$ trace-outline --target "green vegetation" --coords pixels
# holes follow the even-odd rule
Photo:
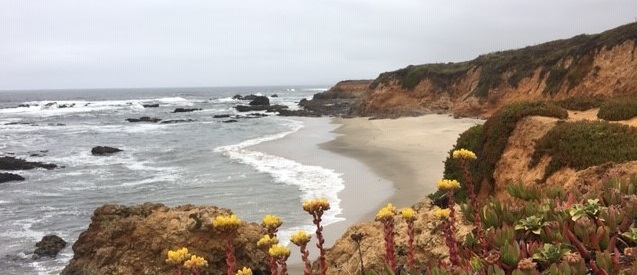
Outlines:
[[[601,105],[597,116],[601,119],[610,121],[627,120],[637,116],[637,98],[624,98],[620,99],[616,99],[605,102]]]
[[[566,81],[569,89],[577,85],[583,78],[592,73],[596,73],[599,68],[593,67],[591,54],[604,47],[609,48],[619,45],[628,40],[637,40],[637,23],[631,23],[602,33],[591,35],[579,35],[568,39],[558,40],[520,49],[496,52],[480,56],[473,60],[459,63],[412,65],[396,71],[383,73],[369,86],[373,89],[382,83],[387,84],[393,81],[398,81],[404,89],[410,90],[416,87],[423,79],[428,78],[440,89],[444,89],[460,78],[469,70],[473,68],[481,68],[481,74],[477,85],[473,92],[477,97],[486,98],[490,89],[496,87],[506,80],[512,86],[517,86],[522,79],[532,76],[536,70],[540,69],[539,76],[546,77],[546,87],[544,92],[548,94],[555,94]],[[573,62],[566,68],[562,61],[569,57],[573,58]],[[508,79],[503,79],[503,74],[507,72],[513,73]]]
[[[637,160],[637,128],[619,124],[606,122],[593,122],[581,121],[579,122],[567,122],[558,124],[536,143],[535,151],[532,157],[531,166],[536,166],[544,155],[550,156],[551,160],[545,172],[544,179],[548,178],[553,173],[564,167],[568,167],[579,170],[609,162],[615,162],[619,163],[633,160]]]
[[[563,100],[555,101],[554,104],[566,109],[576,111],[584,111],[600,107],[603,103],[603,99],[599,97],[570,97]]]

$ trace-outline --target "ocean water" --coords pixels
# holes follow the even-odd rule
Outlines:
[[[232,109],[235,105],[249,103],[231,99],[234,94],[279,95],[270,99],[272,104],[281,104],[296,108],[297,102],[325,89],[325,87],[250,87],[246,88],[190,88],[32,91],[0,91],[0,155],[56,164],[62,168],[51,170],[38,169],[12,172],[21,175],[27,180],[0,184],[0,274],[58,274],[73,256],[71,245],[88,226],[94,209],[105,203],[132,204],[155,202],[175,206],[188,203],[214,205],[230,208],[243,220],[257,222],[266,214],[280,215],[285,222],[282,236],[301,228],[311,229],[311,220],[300,211],[303,198],[328,197],[334,210],[325,218],[326,224],[340,220],[337,194],[343,187],[343,180],[337,172],[320,167],[309,166],[253,150],[249,146],[284,137],[304,127],[303,123],[292,118],[269,116],[257,118],[241,118],[235,123],[223,123],[227,118],[212,118],[216,115],[243,115]],[[57,234],[69,243],[57,258],[31,259],[35,243],[48,234]],[[172,124],[144,123],[128,123],[125,118],[138,118],[143,116],[156,117],[164,120],[189,119],[194,121]],[[124,150],[111,156],[93,156],[90,152],[93,146],[113,146]],[[202,108],[196,112],[172,113],[174,108]],[[144,108],[142,104],[159,104],[159,108]]]

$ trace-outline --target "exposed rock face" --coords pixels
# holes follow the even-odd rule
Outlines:
[[[57,167],[57,165],[48,163],[50,164],[39,162],[31,162],[13,157],[4,156],[6,157],[0,157],[0,170],[28,170],[38,168],[43,168],[49,170],[53,169]]]
[[[451,112],[458,116],[481,117],[488,117],[499,108],[512,102],[523,100],[558,100],[576,96],[583,97],[604,97],[608,98],[637,93],[637,23],[632,23],[595,35],[581,35],[568,39],[550,42],[521,49],[486,54],[470,61],[455,63],[410,66],[396,71],[383,73],[365,89],[353,88],[354,83],[339,83],[329,91],[315,96],[313,100],[301,102],[306,110],[329,114],[331,108],[337,109],[335,115],[347,112],[348,106],[337,106],[342,103],[350,104],[351,115],[385,117],[411,116],[429,113],[446,113]],[[360,96],[360,100],[348,101],[344,99],[331,102],[325,100],[337,95],[341,98],[348,95],[335,92],[340,90],[345,91],[356,91],[348,94]]]
[[[346,80],[338,83],[327,91],[315,94],[311,100],[302,99],[299,105],[302,106],[307,113],[297,113],[303,116],[315,116],[319,115],[338,116],[346,116],[350,114],[352,107],[356,106],[359,98],[368,91],[368,87],[372,82],[372,80]]]
[[[92,156],[93,155],[101,156],[104,155],[109,155],[118,152],[122,151],[122,150],[117,148],[106,146],[97,146],[91,149]]]
[[[384,248],[383,227],[380,222],[365,222],[350,227],[336,243],[327,251],[326,258],[329,267],[328,274],[360,274],[360,260],[357,249],[357,244],[351,238],[351,234],[362,233],[361,250],[366,273],[374,270],[380,272],[384,269]],[[416,211],[415,231],[414,235],[415,261],[417,266],[422,266],[431,262],[436,263],[449,255],[440,226],[439,219],[434,216],[428,198],[413,206]],[[396,214],[395,219],[395,240],[398,264],[403,264],[407,262],[408,240],[406,223]],[[457,239],[462,240],[466,234],[470,232],[473,226],[457,222]]]
[[[249,105],[254,106],[268,106],[270,105],[269,98],[264,96],[257,96],[256,98],[249,103]]]
[[[157,118],[153,118],[146,116],[142,117],[138,118],[140,119],[130,118],[126,119],[127,121],[132,123],[141,122],[145,122],[156,123],[162,120],[162,119]]]
[[[171,275],[175,273],[174,267],[168,266],[165,262],[168,250],[174,250],[186,246],[191,253],[204,257],[210,263],[205,274],[225,275],[225,252],[220,232],[213,229],[210,222],[216,215],[231,214],[230,210],[211,206],[202,206],[186,205],[170,208],[160,204],[146,203],[138,206],[127,206],[106,204],[96,209],[87,230],[81,233],[78,239],[73,245],[74,257],[60,274],[154,274]],[[246,266],[256,270],[266,266],[264,253],[256,247],[256,243],[263,233],[260,225],[243,223],[238,230],[238,234],[233,241],[238,267]]]
[[[25,180],[25,178],[19,175],[10,173],[0,173],[0,183],[2,183],[12,181],[21,181]]]
[[[60,251],[66,246],[67,242],[61,238],[55,235],[46,235],[36,244],[36,248],[34,252],[33,258],[36,259],[45,256],[55,258]]]

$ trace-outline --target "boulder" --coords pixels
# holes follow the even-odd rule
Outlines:
[[[55,258],[60,251],[66,246],[67,242],[61,238],[55,235],[45,235],[37,244],[36,242],[33,258],[37,259],[44,256]]]
[[[278,112],[279,110],[286,109],[289,107],[281,105],[262,106],[256,105],[258,106],[253,106],[237,105],[239,106],[235,106],[235,109],[240,112],[246,112],[261,111],[274,112]]]
[[[241,100],[253,100],[258,97],[257,95],[253,95],[253,94],[245,96],[242,96],[238,94],[234,96],[233,95],[232,99]]]
[[[57,165],[48,163],[36,162],[31,162],[21,159],[13,157],[6,156],[4,157],[0,157],[0,170],[28,170],[38,168],[43,168],[49,170],[53,169],[57,167]]]
[[[264,96],[259,96],[257,97],[248,104],[251,106],[268,106],[270,105],[269,100],[270,99]]]
[[[278,94],[274,94],[270,96],[273,98],[277,98],[278,96]]]
[[[192,253],[202,257],[209,262],[201,274],[219,275],[226,274],[225,251],[223,234],[212,227],[210,220],[219,215],[227,215],[232,214],[231,210],[210,206],[184,205],[170,208],[162,204],[146,203],[142,205],[130,206],[107,204],[97,208],[94,212],[87,230],[81,233],[73,246],[74,256],[61,273],[62,275],[79,274],[146,274],[169,275],[175,274],[175,268],[165,263],[168,251],[185,247]],[[237,268],[245,266],[255,270],[267,269],[266,254],[255,245],[264,233],[262,227],[256,223],[241,222],[233,241]]]
[[[224,115],[214,115],[213,118],[228,118],[232,115],[226,114],[222,114]]]
[[[153,118],[146,116],[142,117],[138,118],[140,119],[130,118],[129,118],[125,120],[132,123],[141,122],[147,122],[156,123],[162,120],[162,119],[157,118]]]
[[[145,108],[155,108],[159,107],[159,104],[157,103],[153,104],[143,104],[141,105]]]
[[[19,175],[10,173],[0,173],[0,183],[2,183],[12,181],[21,181],[25,180],[25,178]]]
[[[199,111],[203,109],[199,108],[176,108],[173,112],[173,113],[177,113],[188,112]]]
[[[97,146],[91,149],[92,156],[93,155],[101,156],[104,155],[109,155],[118,152],[122,151],[122,150],[117,148],[106,146]]]

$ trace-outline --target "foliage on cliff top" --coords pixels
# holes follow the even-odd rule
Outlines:
[[[620,98],[607,101],[602,104],[597,115],[601,119],[611,121],[626,120],[631,119],[637,116],[637,98],[633,97],[634,98]]]
[[[637,159],[637,128],[619,124],[600,121],[580,121],[576,122],[566,122],[558,124],[536,143],[535,151],[532,157],[531,166],[536,166],[544,155],[550,156],[551,160],[545,171],[544,179],[548,178],[553,173],[564,167],[568,167],[579,170],[609,162],[621,163]]]
[[[369,85],[373,89],[382,83],[386,84],[393,80],[399,81],[403,89],[411,90],[417,86],[423,79],[428,78],[440,89],[447,87],[463,76],[467,71],[473,68],[481,68],[480,78],[476,87],[472,92],[478,97],[486,98],[490,89],[496,87],[502,83],[504,73],[511,72],[512,74],[506,81],[515,88],[522,79],[533,75],[535,70],[540,69],[540,76],[545,77],[547,72],[545,93],[553,94],[558,91],[565,81],[569,83],[567,87],[572,88],[584,77],[594,70],[591,58],[582,58],[604,47],[609,48],[619,45],[629,40],[637,41],[637,23],[631,23],[597,34],[589,35],[583,34],[575,36],[569,39],[558,40],[519,49],[495,52],[479,56],[473,60],[459,63],[412,65],[396,71],[383,73]],[[569,68],[563,68],[560,61],[570,56],[574,60]]]
[[[556,101],[553,103],[559,106],[568,110],[579,111],[584,111],[600,107],[603,103],[605,99],[598,97],[570,97],[565,99]]]

